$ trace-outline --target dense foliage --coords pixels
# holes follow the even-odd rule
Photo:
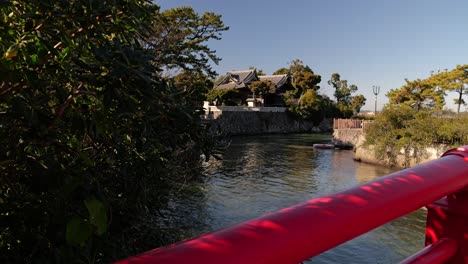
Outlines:
[[[293,91],[289,91],[284,94],[284,99],[289,109],[289,112],[302,119],[311,120],[318,125],[324,118],[341,117],[350,117],[360,112],[360,110],[367,100],[363,95],[358,95],[354,96],[351,94],[357,92],[357,86],[353,85],[348,86],[347,81],[340,79],[340,75],[336,73],[332,75],[331,80],[327,82],[335,88],[335,94],[336,101],[331,100],[328,96],[320,93],[320,88],[321,76],[315,73],[309,66],[304,64],[301,60],[297,59],[291,62],[288,68],[280,68],[272,74],[290,74],[292,78]]]
[[[241,94],[239,93],[238,89],[233,88],[231,89],[213,89],[207,93],[206,97],[207,101],[211,102],[215,102],[219,105],[228,105],[233,106],[238,104],[235,102],[241,98]]]
[[[431,76],[424,79],[419,79],[411,81],[406,79],[406,84],[400,88],[389,91],[387,95],[389,98],[391,104],[404,104],[409,105],[419,110],[424,109],[442,109],[445,105],[445,97],[448,92],[456,92],[458,96],[453,102],[458,105],[457,110],[458,114],[462,105],[466,105],[463,95],[468,94],[468,65],[458,65],[455,69],[437,72],[437,73],[432,72]]]
[[[442,89],[437,89],[427,80],[422,80],[418,79],[413,81],[405,80],[406,84],[399,89],[393,89],[386,94],[389,98],[391,104],[403,104],[411,106],[417,110],[426,109],[436,109],[441,110],[444,105],[444,93]]]
[[[455,92],[458,94],[458,98],[454,99],[454,103],[458,105],[457,112],[459,113],[462,105],[467,105],[462,95],[468,94],[468,65],[457,65],[455,69],[448,71],[439,72],[430,76],[427,81],[434,87],[445,92]]]
[[[209,48],[206,42],[211,39],[216,40],[221,39],[222,32],[228,30],[221,19],[221,15],[210,12],[200,15],[194,11],[192,7],[185,6],[167,10],[155,14],[152,23],[152,34],[147,35],[145,40],[149,48],[153,50],[155,56],[154,61],[158,67],[167,71],[182,69],[186,72],[191,72],[202,73],[214,78],[216,73],[208,62],[211,60],[216,64],[221,60],[216,55],[215,51]]]
[[[308,89],[302,96],[300,100],[286,94],[287,98],[286,102],[289,106],[289,112],[301,118],[301,119],[313,121],[314,124],[317,125],[326,117],[332,117],[330,110],[333,109],[334,104],[327,96],[321,95],[316,91],[312,89]]]
[[[317,85],[321,82],[321,76],[314,73],[312,69],[307,65],[305,65],[300,59],[295,59],[290,63],[289,68],[280,68],[272,74],[289,74],[291,77],[291,87],[283,96],[289,112],[298,118],[308,120],[312,120],[317,124],[323,120],[324,116],[322,100],[323,95],[320,95],[317,91],[321,88]]]
[[[392,104],[388,104],[376,118],[366,135],[366,141],[365,145],[372,147],[377,158],[385,161],[392,165],[396,165],[398,156],[403,154],[404,160],[404,166],[409,166],[411,160],[418,162],[425,155],[427,147],[442,144],[449,146],[459,146],[468,143],[468,116],[466,113],[457,115],[451,112],[446,112],[418,109],[404,104],[398,105]]]
[[[274,94],[276,91],[276,85],[272,82],[268,80],[261,80],[259,81],[253,81],[250,85],[249,87],[254,96],[257,95],[263,98],[268,94]]]
[[[406,83],[400,88],[390,90],[387,94],[389,102],[377,117],[366,136],[366,145],[373,147],[376,157],[393,165],[397,163],[397,158],[401,156],[405,159],[403,165],[409,166],[411,161],[418,162],[425,154],[427,147],[439,145],[443,145],[447,148],[467,144],[468,140],[468,113],[460,113],[460,106],[464,104],[463,95],[467,93],[468,75],[468,65],[458,65],[455,69],[434,73],[424,79],[417,79],[412,81],[405,79]],[[458,97],[455,101],[458,106],[458,114],[448,111],[443,111],[447,92],[458,92]]]
[[[362,106],[364,106],[366,99],[363,95],[359,95],[353,96],[353,95],[359,88],[353,84],[349,86],[347,80],[343,80],[338,73],[333,73],[328,83],[335,89],[334,94],[336,101],[336,107],[340,110],[344,117],[348,118],[355,114],[359,113]]]
[[[155,47],[164,46],[155,41],[149,45],[143,40],[154,39],[155,18],[160,18],[158,7],[150,1],[129,0],[107,1],[60,0],[54,1],[38,0],[34,1],[2,1],[0,12],[0,146],[0,262],[5,263],[44,263],[51,262],[82,263],[107,262],[146,250],[157,245],[159,234],[152,223],[158,217],[157,208],[164,203],[172,189],[193,176],[202,153],[208,156],[212,145],[199,121],[201,93],[206,82],[201,78],[184,75],[168,83],[155,75],[165,63],[177,64],[179,58],[170,55],[159,60],[161,55]],[[207,38],[202,37],[191,44],[206,55],[190,56],[192,47],[183,47],[180,53],[169,44],[162,52],[186,56],[179,66],[197,72],[211,72],[205,56],[215,59],[214,53],[200,44]],[[213,32],[201,25],[203,36],[213,37],[217,29]],[[214,15],[193,18],[212,21],[220,18]]]
[[[289,69],[289,73],[291,76],[293,81],[293,85],[296,90],[296,94],[302,95],[306,91],[310,89],[317,91],[321,88],[317,85],[321,82],[321,76],[315,73],[309,66],[304,64],[301,60],[295,58],[290,64]],[[282,69],[278,70],[279,71]]]

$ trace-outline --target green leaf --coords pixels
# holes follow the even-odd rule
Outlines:
[[[90,166],[94,166],[95,164],[95,162],[89,158],[88,153],[80,151],[78,154],[78,155],[83,161],[85,165]],[[81,125],[81,123],[77,123],[80,125]]]
[[[62,61],[64,61],[66,57],[70,54],[70,48],[68,47],[64,48],[60,53],[61,62]]]
[[[31,62],[34,64],[38,63],[38,55],[36,54],[34,54],[30,56]]]
[[[135,97],[133,96],[130,96],[130,98],[133,102],[137,104],[141,102]]]
[[[88,240],[91,236],[93,231],[93,226],[87,222],[83,219],[78,217],[74,217],[67,223],[66,230],[66,242],[72,245],[84,246]]]
[[[107,211],[103,203],[95,198],[96,197],[90,197],[84,201],[89,214],[89,219],[92,225],[96,226],[96,233],[97,235],[101,235],[106,232],[107,228]]]

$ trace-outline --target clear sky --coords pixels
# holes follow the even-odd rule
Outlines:
[[[221,14],[224,23],[231,28],[223,33],[222,40],[209,42],[209,46],[217,51],[222,60],[214,69],[220,74],[230,70],[241,70],[253,66],[269,74],[282,67],[288,67],[288,63],[294,59],[300,59],[322,77],[321,87],[320,91],[332,97],[333,90],[327,83],[332,73],[337,72],[350,83],[358,86],[358,91],[368,99],[362,110],[374,110],[374,96],[372,92],[372,85],[378,85],[382,88],[378,98],[378,110],[388,101],[385,95],[391,88],[399,88],[405,83],[404,79],[427,78],[432,71],[452,69],[459,64],[468,64],[468,0],[462,0],[315,0],[292,0],[286,1],[268,0],[159,0],[155,2],[164,9],[182,6],[192,6],[199,14],[208,11]],[[449,93],[446,103],[447,107],[455,109],[453,102],[454,93]]]

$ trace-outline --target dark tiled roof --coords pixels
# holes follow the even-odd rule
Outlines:
[[[215,89],[227,89],[238,88],[236,89],[246,88],[246,85],[244,83],[228,82],[229,83],[220,84],[215,87]]]
[[[233,71],[231,71],[227,72],[226,76],[216,85],[215,84],[215,89],[226,89],[235,88],[239,89],[243,88],[247,88],[247,85],[251,83],[253,81],[258,80],[257,74],[255,69],[251,70]]]
[[[288,74],[285,74],[281,75],[271,75],[259,76],[259,79],[262,80],[268,80],[274,83],[275,83],[278,88],[287,83],[288,79]]]
[[[248,70],[234,71],[230,71],[229,70],[228,75],[232,75],[230,76],[238,81],[236,82],[242,82],[247,84],[257,79],[256,70],[254,69],[252,70]]]
[[[221,81],[220,81],[214,85],[216,87],[223,84],[229,83],[231,80],[232,82],[231,77],[229,74],[226,74]]]

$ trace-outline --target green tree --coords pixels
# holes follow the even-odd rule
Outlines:
[[[304,119],[313,120],[317,125],[322,119],[321,112],[322,108],[321,101],[321,97],[315,90],[311,89],[308,89],[304,94],[301,99],[301,103],[299,107],[300,112]]]
[[[411,135],[406,132],[408,121],[414,119],[414,115],[416,114],[416,110],[406,105],[399,105],[389,104],[384,107],[381,113],[375,117],[374,123],[370,128],[366,135],[366,139],[365,146],[372,146],[375,157],[381,160],[386,160],[391,165],[395,165],[397,162],[397,158],[402,148],[404,148],[409,152],[412,146],[415,147],[411,143]]]
[[[312,72],[299,72],[294,75],[295,85],[301,89],[301,91],[306,91],[310,89],[314,90],[316,91],[320,89],[320,86],[317,85],[321,82],[321,76],[317,75]]]
[[[358,88],[356,85],[348,85],[348,84],[347,80],[341,80],[341,76],[337,73],[333,73],[330,80],[329,79],[328,84],[332,86],[335,90],[334,92],[334,96],[338,105],[342,105],[346,106],[351,104],[352,97],[352,93],[356,92]]]
[[[365,105],[366,99],[363,95],[355,95],[357,96],[353,96],[351,102],[351,109],[353,110],[354,114],[356,114],[360,112],[361,108]]]
[[[296,60],[292,60],[289,64],[289,72],[293,75],[300,72],[313,72],[311,68],[307,65],[304,64],[302,60],[298,59],[294,59]]]
[[[319,94],[318,90],[320,89],[319,83],[321,82],[321,76],[314,73],[312,69],[307,65],[305,65],[300,59],[296,59],[290,62],[289,68],[280,68],[273,74],[290,74],[292,78],[292,85],[295,90],[286,92],[283,96],[285,101],[289,108],[290,112],[303,119],[313,120],[317,125],[325,117],[330,117],[337,114],[335,104],[326,96]]]
[[[458,98],[454,100],[456,105],[458,105],[457,112],[459,114],[461,105],[466,105],[466,103],[463,97],[464,94],[468,94],[468,65],[458,65],[453,71],[452,69],[449,79],[450,80],[452,85],[449,86],[450,90],[454,91],[458,94]]]
[[[358,113],[361,107],[365,104],[366,98],[362,95],[353,96],[352,94],[356,92],[359,88],[355,85],[348,85],[348,80],[342,80],[340,75],[337,73],[333,73],[328,83],[330,85],[335,89],[334,96],[336,100],[336,104],[337,108],[341,111],[343,117],[350,117],[354,113]]]
[[[216,64],[221,60],[212,49],[208,47],[207,42],[211,40],[220,40],[223,31],[230,29],[223,22],[220,15],[211,12],[207,12],[201,15],[195,12],[192,7],[178,7],[180,8],[169,9],[162,12],[157,12],[153,21],[153,33],[145,38],[148,47],[153,50],[155,56],[154,61],[158,68],[169,70],[176,69],[182,69],[185,71],[194,71],[198,73],[203,73],[211,77],[217,76],[215,72],[209,62],[211,61]]]
[[[261,81],[255,81],[251,83],[249,87],[253,94],[261,96],[263,98],[268,94],[274,94],[276,90],[276,85],[272,82],[269,80],[263,80]]]
[[[176,88],[184,94],[186,95],[190,95],[190,99],[189,102],[194,103],[193,107],[196,108],[197,106],[201,107],[202,103],[206,98],[206,94],[213,88],[213,83],[208,77],[203,74],[199,73],[187,72],[182,72],[173,78],[173,82]]]
[[[312,89],[316,91],[320,89],[318,85],[321,81],[321,75],[316,75],[308,65],[304,65],[302,61],[298,59],[294,59],[290,64],[289,71],[293,79],[293,84],[296,88],[297,94],[303,95],[302,94],[309,89]]]
[[[418,111],[424,108],[429,109],[442,109],[444,105],[444,94],[443,90],[435,89],[435,86],[427,80],[422,80],[418,79],[413,81],[405,80],[406,84],[399,89],[393,89],[388,92],[387,95],[391,104],[405,104],[415,108]]]
[[[463,98],[463,94],[468,94],[468,65],[458,65],[454,70],[448,71],[440,72],[436,74],[429,77],[427,81],[435,87],[440,87],[444,91],[452,91],[458,93],[458,97],[454,103],[458,105],[457,112],[459,114],[461,105],[465,105],[466,104]]]
[[[281,68],[275,71],[272,75],[285,74],[290,74],[292,78],[292,83],[296,90],[296,96],[300,97],[299,96],[309,89],[312,89],[316,91],[320,89],[318,85],[321,81],[321,76],[314,73],[312,69],[307,65],[305,65],[302,60],[296,59],[290,62],[289,68]]]
[[[184,78],[180,77],[173,86],[154,76],[164,61],[169,65],[178,63],[174,57],[166,57],[142,44],[142,39],[149,39],[152,34],[152,24],[159,8],[151,2],[131,0],[114,2],[96,1],[58,0],[54,1],[14,1],[3,3],[0,12],[0,142],[2,148],[0,155],[0,258],[3,263],[82,263],[107,262],[146,250],[155,246],[159,233],[154,224],[157,208],[166,202],[172,189],[190,178],[199,163],[201,154],[209,155],[209,149],[199,117],[199,106],[195,106],[193,98],[198,98],[197,89],[182,85]],[[194,64],[194,72],[203,72],[205,60],[201,59]],[[189,56],[185,49],[183,54],[173,56]],[[177,28],[172,24],[166,24],[170,28]]]
[[[283,96],[285,101],[288,106],[288,111],[297,117],[301,119],[313,121],[314,124],[317,125],[325,118],[336,116],[339,114],[334,103],[327,96],[319,94],[318,92],[312,89],[308,89],[299,100],[298,98],[295,98],[295,93],[291,91],[286,92]]]
[[[226,105],[236,105],[235,100],[237,100],[241,98],[241,96],[237,88],[233,88],[231,89],[214,89],[208,92],[206,96],[207,100],[211,102],[217,101],[219,104]]]
[[[279,69],[274,72],[273,71],[273,75],[278,75],[287,74],[289,73],[289,69],[287,68],[283,68],[285,67]]]
[[[375,156],[391,165],[397,165],[397,158],[401,156],[403,159],[403,166],[408,167],[412,161],[419,162],[426,154],[426,148],[436,144],[444,144],[452,146],[456,146],[463,145],[468,139],[468,132],[465,130],[468,125],[468,115],[456,115],[451,112],[444,112],[431,110],[424,108],[418,110],[406,104],[387,104],[379,115],[377,115],[373,124],[366,134],[366,139],[365,146],[371,146]]]

